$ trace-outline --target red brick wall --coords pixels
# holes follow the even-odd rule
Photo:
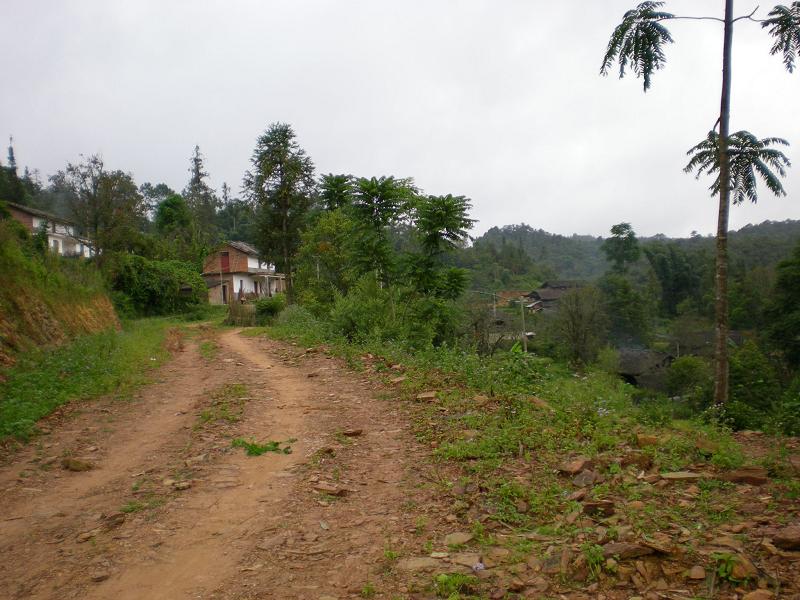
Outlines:
[[[28,214],[17,209],[13,207],[8,207],[9,212],[13,218],[23,224],[29,231],[33,231],[33,219],[32,215]]]
[[[203,273],[219,273],[221,265],[220,256],[220,252],[228,251],[230,268],[227,272],[248,272],[248,267],[247,254],[228,246],[224,246],[218,251],[209,255],[204,262]]]

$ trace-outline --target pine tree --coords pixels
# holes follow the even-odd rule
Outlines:
[[[191,165],[189,169],[190,179],[182,195],[192,213],[195,226],[197,230],[198,238],[204,240],[206,244],[212,244],[217,239],[216,214],[220,203],[214,191],[205,181],[209,174],[205,171],[204,158],[197,144],[190,160]]]
[[[296,141],[296,136],[291,126],[284,123],[272,123],[258,139],[251,159],[252,169],[245,174],[243,187],[248,198],[257,209],[257,221],[256,244],[263,258],[285,274],[288,293],[292,293],[293,257],[300,243],[300,235],[310,208],[315,185],[313,163]]]

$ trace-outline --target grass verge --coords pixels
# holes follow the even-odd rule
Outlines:
[[[5,382],[0,384],[0,441],[29,438],[35,430],[35,422],[68,402],[92,399],[110,393],[124,396],[147,380],[147,372],[160,365],[170,354],[163,345],[167,331],[174,322],[167,319],[152,318],[126,322],[121,331],[110,330],[77,338],[72,342],[58,348],[30,352],[21,358],[15,366],[2,372]]]

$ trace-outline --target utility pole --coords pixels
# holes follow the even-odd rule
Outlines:
[[[524,296],[521,296],[520,299],[521,317],[522,321],[522,337],[523,349],[526,354],[528,350],[527,347],[527,335],[525,321],[525,307]]]

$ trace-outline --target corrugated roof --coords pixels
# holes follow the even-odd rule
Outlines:
[[[229,241],[228,245],[249,255],[258,256],[259,254],[258,250],[251,245],[245,242],[239,241]]]

